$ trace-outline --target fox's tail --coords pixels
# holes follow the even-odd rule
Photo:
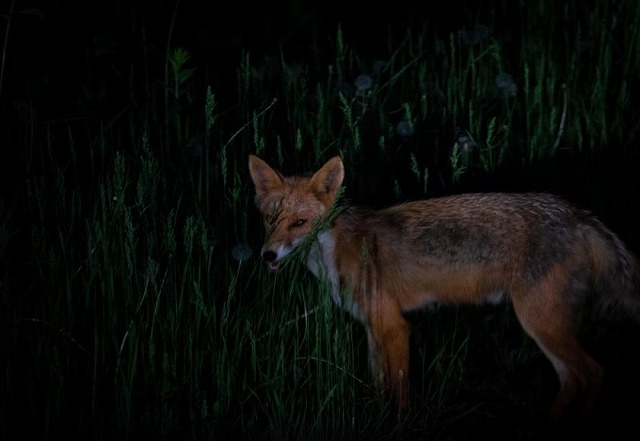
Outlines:
[[[589,245],[591,257],[595,271],[594,286],[597,293],[597,303],[607,311],[612,312],[623,312],[635,322],[640,324],[640,262],[637,257],[619,238],[616,234],[611,231],[596,219],[592,219],[591,225],[586,234]]]

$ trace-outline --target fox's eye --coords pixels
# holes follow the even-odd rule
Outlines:
[[[299,219],[290,225],[293,227],[299,227],[305,224],[308,221],[305,219]]]

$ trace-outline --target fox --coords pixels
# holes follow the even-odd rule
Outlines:
[[[640,264],[637,257],[619,237],[588,211],[570,204],[565,198],[542,192],[512,192],[466,193],[409,201],[376,210],[342,203],[341,193],[345,172],[341,156],[334,156],[312,174],[301,176],[286,176],[255,155],[248,156],[249,173],[255,188],[255,203],[262,217],[266,233],[261,255],[270,271],[278,271],[286,258],[308,242],[309,250],[302,255],[308,269],[318,278],[328,283],[333,302],[365,327],[371,375],[378,391],[388,399],[399,417],[408,410],[410,324],[406,314],[435,304],[477,304],[509,301],[524,332],[532,338],[554,368],[558,381],[558,391],[547,412],[547,424],[553,425],[564,419],[571,409],[586,418],[592,415],[603,383],[604,369],[581,345],[578,335],[581,313],[590,300],[604,309],[623,310],[636,319],[640,311]]]

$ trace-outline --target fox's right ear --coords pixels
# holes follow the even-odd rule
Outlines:
[[[252,154],[249,154],[249,171],[256,190],[256,196],[261,199],[268,194],[280,189],[283,183],[282,175],[271,167],[263,160]]]
[[[332,204],[342,184],[344,177],[344,167],[341,159],[339,156],[335,156],[330,159],[310,178],[310,186],[327,207]]]

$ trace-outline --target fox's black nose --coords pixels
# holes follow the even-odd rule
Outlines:
[[[265,260],[268,262],[272,262],[277,258],[277,254],[273,251],[268,251],[270,250],[263,252],[262,256],[264,260]]]

